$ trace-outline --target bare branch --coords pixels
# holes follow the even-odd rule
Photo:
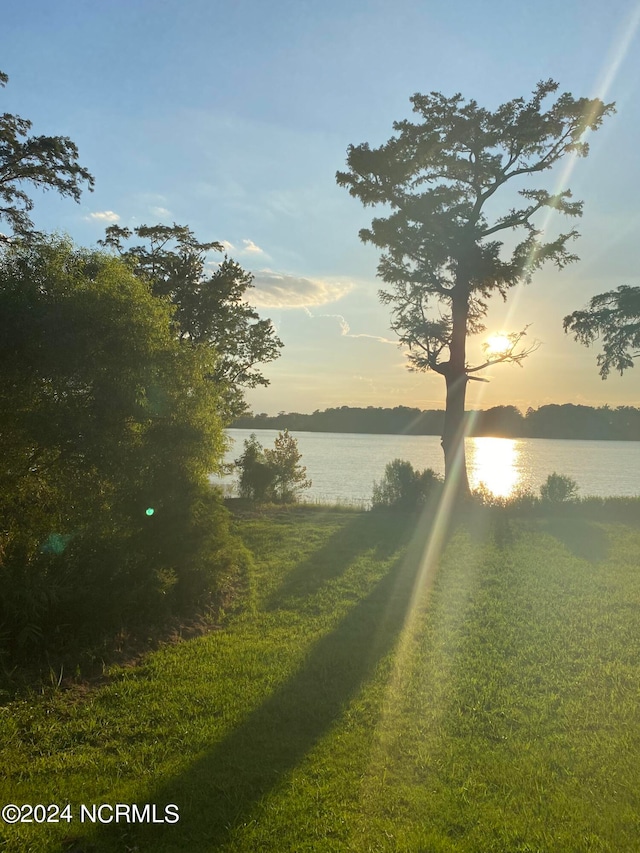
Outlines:
[[[521,332],[511,333],[505,336],[510,342],[510,346],[503,351],[494,355],[478,366],[466,368],[466,373],[469,374],[483,370],[496,364],[507,363],[514,363],[521,366],[522,361],[535,351],[541,346],[541,342],[536,340],[529,346],[518,349],[519,344],[526,335],[529,325],[527,325]],[[486,353],[490,347],[489,343],[484,343],[483,348]]]

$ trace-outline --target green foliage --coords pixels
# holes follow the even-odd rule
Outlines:
[[[389,204],[393,212],[386,219],[374,219],[371,228],[360,231],[361,239],[384,250],[378,275],[396,290],[382,295],[383,301],[393,303],[397,331],[412,350],[410,361],[416,369],[437,369],[443,349],[451,347],[454,321],[453,315],[429,322],[428,297],[449,307],[458,299],[470,332],[482,330],[480,320],[488,310],[484,300],[496,290],[501,296],[549,259],[561,267],[575,259],[566,249],[567,242],[578,235],[573,231],[561,235],[551,243],[542,243],[531,219],[540,209],[551,208],[569,216],[581,216],[582,203],[572,201],[569,189],[553,195],[541,189],[520,189],[519,194],[529,203],[490,222],[484,205],[508,182],[551,169],[562,157],[572,154],[587,156],[588,144],[580,141],[586,130],[596,130],[614,105],[564,94],[545,112],[541,112],[544,99],[558,90],[558,84],[551,80],[537,84],[530,102],[518,97],[490,112],[472,100],[465,103],[460,94],[448,98],[438,93],[413,95],[411,102],[421,121],[415,124],[407,120],[393,123],[397,134],[384,145],[373,150],[366,144],[348,147],[348,172],[338,172],[336,181],[366,205]],[[491,239],[495,234],[522,228],[526,237],[513,251],[509,260],[501,259],[502,243]]]
[[[240,457],[234,461],[240,472],[239,481],[239,495],[243,498],[260,502],[268,500],[272,493],[276,473],[268,463],[265,454],[264,448],[257,439],[256,434],[251,434],[250,438],[244,440],[244,451]]]
[[[244,411],[243,389],[270,384],[256,366],[275,360],[282,345],[269,319],[262,319],[246,300],[248,290],[252,287],[253,276],[226,256],[212,272],[207,265],[207,252],[223,250],[223,245],[217,242],[200,243],[187,226],[143,225],[132,230],[115,225],[109,227],[101,244],[116,250],[132,267],[136,274],[150,282],[154,295],[169,299],[175,307],[174,320],[177,334],[181,342],[212,347],[218,355],[211,375],[222,391],[225,421],[229,422]],[[125,249],[125,241],[135,236],[144,242]]]
[[[587,309],[574,312],[564,318],[563,323],[565,332],[573,332],[576,340],[587,346],[602,336],[602,352],[596,357],[601,378],[606,380],[612,368],[621,374],[634,366],[634,359],[640,355],[640,287],[620,286],[615,290],[594,296],[590,301]]]
[[[273,449],[264,449],[254,434],[244,441],[244,453],[234,462],[240,471],[239,490],[241,497],[257,501],[271,501],[281,503],[291,503],[296,501],[300,491],[310,487],[312,483],[306,476],[306,468],[300,464],[301,455],[296,440],[286,429],[276,437]]]
[[[410,462],[395,458],[392,462],[387,463],[382,481],[374,483],[372,499],[372,509],[383,508],[412,509],[423,505],[431,498],[438,494],[442,485],[442,479],[430,468],[420,471],[414,470]]]
[[[576,500],[578,493],[578,485],[573,479],[565,475],[561,475],[554,472],[548,476],[546,481],[540,488],[540,495],[542,500],[548,503],[556,504]]]
[[[172,331],[172,309],[168,303],[151,295],[147,284],[133,274],[122,261],[102,253],[75,249],[65,240],[53,239],[6,248],[0,259],[0,427],[4,451],[0,473],[0,589],[0,627],[14,649],[42,636],[46,642],[62,630],[103,627],[162,613],[205,597],[232,550],[224,508],[208,486],[207,475],[219,465],[224,444],[216,384],[204,378],[216,367],[212,350],[181,347]]]
[[[295,502],[300,491],[311,487],[313,482],[306,477],[306,467],[300,464],[301,454],[298,448],[297,441],[286,429],[279,433],[274,442],[274,448],[265,450],[266,461],[274,473],[273,493],[277,502],[286,503]]]
[[[484,483],[480,483],[471,494],[471,499],[468,504],[469,509],[478,507],[497,512],[499,518],[504,511],[506,511],[504,518],[510,515],[533,517],[539,515],[540,499],[535,493],[527,489],[517,489],[508,496],[500,496],[493,493]]]
[[[90,192],[93,188],[94,180],[90,173],[77,163],[78,149],[68,137],[27,136],[33,123],[16,115],[5,113],[0,115],[0,220],[5,219],[15,234],[24,237],[33,233],[33,224],[29,215],[33,207],[33,202],[24,188],[26,184],[38,190],[52,189],[79,202],[82,183],[86,182]],[[8,82],[7,75],[0,71],[0,88]],[[0,234],[0,242],[6,241],[6,237]]]

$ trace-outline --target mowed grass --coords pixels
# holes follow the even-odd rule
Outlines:
[[[72,803],[71,823],[1,827],[0,849],[10,851],[297,851],[411,851],[415,853],[636,853],[640,848],[640,528],[571,518],[521,520],[490,512],[457,521],[445,537],[432,537],[429,518],[303,508],[238,518],[237,527],[255,558],[245,606],[212,634],[156,651],[139,667],[113,671],[106,685],[89,689],[54,690],[1,707],[1,803]],[[78,820],[79,804],[134,803],[179,806],[177,824],[91,826]]]

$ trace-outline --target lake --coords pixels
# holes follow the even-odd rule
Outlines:
[[[466,439],[467,466],[471,488],[475,488],[482,483],[497,496],[507,496],[518,490],[527,489],[535,492],[552,472],[570,476],[578,483],[580,496],[640,496],[640,442],[629,442],[541,439],[516,439],[480,437]],[[386,464],[396,458],[410,461],[415,469],[431,468],[441,475],[445,472],[439,436],[378,435],[346,433],[291,432],[297,441],[307,473],[313,484],[301,497],[306,501],[326,503],[366,504],[370,501],[374,482],[382,479]],[[231,462],[243,452],[243,442],[253,431],[244,429],[231,429],[226,432],[233,442],[225,457],[225,462]],[[263,446],[272,447],[278,430],[257,430],[255,435]],[[222,482],[232,491],[236,477],[213,481]]]

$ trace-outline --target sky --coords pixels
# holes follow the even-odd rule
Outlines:
[[[581,260],[559,272],[553,265],[537,271],[531,284],[513,288],[506,303],[494,296],[486,321],[487,333],[469,341],[470,362],[481,355],[481,343],[492,333],[527,330],[527,340],[540,345],[522,365],[496,365],[485,372],[488,383],[469,383],[468,409],[514,404],[522,410],[551,403],[640,406],[640,367],[602,381],[596,367],[597,348],[585,349],[562,331],[562,319],[599,292],[640,283],[640,157],[640,3],[636,0],[524,0],[516,5],[510,0],[323,0],[108,0],[98,3],[81,0],[4,0],[1,70],[10,75],[0,110],[32,120],[32,133],[69,136],[78,146],[80,163],[96,177],[95,192],[83,194],[80,205],[51,193],[33,193],[35,224],[43,230],[67,232],[79,245],[93,246],[113,221],[125,226],[174,222],[190,226],[201,241],[223,241],[230,255],[256,276],[249,300],[273,322],[285,346],[279,359],[263,369],[271,384],[246,394],[253,412],[310,411],[339,405],[444,408],[444,381],[434,373],[411,373],[390,327],[390,309],[378,300],[377,249],[359,241],[358,233],[377,214],[336,185],[335,171],[344,169],[348,145],[368,142],[374,148],[391,138],[394,121],[412,117],[410,98],[415,92],[459,93],[489,109],[531,92],[539,80],[553,78],[564,92],[616,102],[617,110],[590,139],[590,155],[549,174],[549,191],[568,188],[585,203],[578,241],[570,246]]]

